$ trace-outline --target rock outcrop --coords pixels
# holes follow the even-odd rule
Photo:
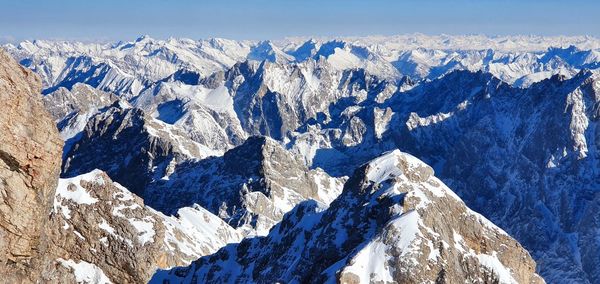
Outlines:
[[[40,79],[30,71],[22,67],[1,49],[0,51],[0,100],[2,104],[0,115],[0,273],[3,282],[10,283],[28,282],[35,280],[39,273],[38,259],[46,244],[42,225],[46,222],[60,171],[62,142],[52,119],[42,105],[40,92],[41,88]]]
[[[151,283],[162,283],[165,279],[172,283],[221,283],[225,282],[248,283],[280,282],[317,283],[333,282],[354,283],[545,283],[535,272],[536,264],[524,248],[502,230],[480,215],[468,209],[462,201],[434,175],[431,168],[414,157],[396,150],[382,156],[359,168],[347,182],[342,193],[328,208],[314,201],[301,203],[264,237],[246,239],[239,244],[227,246],[211,256],[202,257],[190,266],[156,273]]]
[[[59,181],[52,212],[46,226],[47,230],[48,247],[44,254],[45,262],[41,281],[53,283],[81,282],[84,276],[94,280],[87,283],[101,283],[110,281],[116,283],[146,283],[157,268],[168,268],[177,265],[184,265],[199,257],[213,252],[231,242],[239,242],[241,235],[219,218],[199,206],[178,209],[177,217],[167,216],[144,205],[143,200],[112,180],[103,171],[95,170],[89,173]]]

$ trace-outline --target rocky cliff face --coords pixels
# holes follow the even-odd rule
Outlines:
[[[61,161],[62,141],[49,114],[43,107],[39,93],[41,89],[40,79],[30,71],[20,66],[4,51],[0,49],[0,100],[3,104],[0,115],[0,273],[3,281],[15,283],[36,279],[39,275],[38,260],[46,245],[43,230],[55,191]]]
[[[228,245],[213,255],[200,258],[190,266],[157,273],[150,282],[157,283],[167,280],[171,283],[220,283],[233,281],[245,283],[279,282],[350,283],[545,283],[535,272],[535,263],[524,248],[515,240],[482,216],[468,209],[458,197],[438,179],[434,177],[432,168],[411,156],[396,150],[380,157],[359,168],[344,186],[344,192],[328,207],[313,200],[301,203],[264,237],[247,239],[236,245]]]

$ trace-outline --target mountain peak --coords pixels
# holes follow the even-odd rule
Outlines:
[[[395,282],[408,283],[423,283],[463,279],[467,282],[486,281],[504,283],[544,283],[535,272],[535,263],[523,247],[491,222],[471,210],[439,180],[433,176],[433,171],[427,165],[410,155],[395,150],[375,159],[358,169],[353,177],[347,181],[340,196],[327,208],[312,201],[301,202],[291,211],[264,237],[249,238],[240,243],[226,247],[211,256],[202,257],[190,266],[157,273],[150,282],[157,283],[167,280],[177,284],[184,277],[191,277],[201,282],[222,282],[232,277],[258,283],[276,279],[281,282],[318,283],[334,282],[349,283]]]
[[[248,55],[248,59],[251,60],[262,61],[266,61],[278,63],[290,63],[295,59],[290,55],[285,53],[278,47],[274,45],[271,41],[267,40],[268,41],[261,41],[254,47],[252,49]]]
[[[145,34],[140,36],[135,40],[136,43],[143,42],[147,42],[153,40],[149,35]]]

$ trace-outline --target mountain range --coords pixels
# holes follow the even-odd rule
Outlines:
[[[127,282],[180,283],[263,283],[267,282],[418,283],[596,283],[600,281],[600,220],[595,216],[600,204],[600,70],[600,40],[590,37],[505,37],[412,35],[387,37],[290,39],[266,41],[155,39],[145,35],[131,42],[93,43],[39,40],[4,46],[1,87],[10,111],[4,114],[2,137],[22,137],[43,146],[4,142],[0,153],[3,185],[22,196],[39,195],[35,202],[7,196],[0,225],[5,235],[26,236],[27,242],[17,241],[28,253],[10,251],[11,245],[0,245],[8,260],[0,264],[0,271],[15,271],[13,279],[89,283]],[[26,179],[28,170],[39,182],[10,185],[17,172]],[[33,226],[17,230],[11,216],[26,216]],[[49,164],[25,163],[29,153]],[[41,115],[35,121],[26,105],[32,104]],[[36,153],[42,149],[50,153],[52,160]]]

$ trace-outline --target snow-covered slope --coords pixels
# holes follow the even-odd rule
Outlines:
[[[71,282],[69,275],[73,275],[77,282],[98,283],[110,281],[116,283],[147,281],[155,269],[159,268],[163,269],[188,263],[200,256],[212,253],[228,243],[237,242],[241,239],[241,235],[219,218],[199,206],[180,208],[175,216],[167,216],[144,205],[143,200],[112,180],[103,171],[96,170],[76,177],[60,180],[57,189],[52,212],[49,217],[47,236],[50,242],[46,256],[47,262],[43,275],[48,282]]]
[[[192,282],[213,283],[260,283],[272,281],[290,283],[368,283],[383,282],[412,283],[446,282],[459,283],[544,283],[535,272],[535,264],[524,248],[502,230],[480,215],[468,209],[460,199],[438,179],[434,177],[432,169],[414,157],[396,150],[380,157],[359,168],[345,185],[343,193],[328,207],[315,201],[301,203],[264,237],[247,239],[236,245],[228,245],[213,255],[200,258],[189,267],[160,271],[152,278],[151,283],[188,283]]]

